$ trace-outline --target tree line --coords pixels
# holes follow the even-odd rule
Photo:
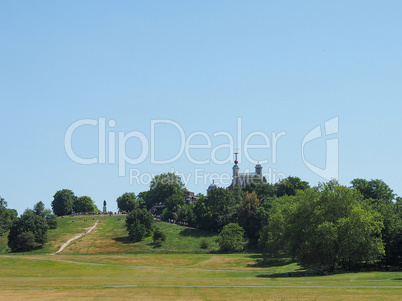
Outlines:
[[[186,201],[187,190],[179,177],[171,173],[157,175],[151,182],[149,190],[141,192],[137,195],[132,192],[125,193],[116,199],[119,210],[129,212],[126,219],[126,227],[131,241],[139,241],[153,233],[155,242],[161,244],[167,237],[153,229],[154,220],[150,212],[154,207],[154,215],[199,229],[220,232],[219,243],[223,251],[241,251],[246,247],[259,250],[265,257],[290,256],[302,265],[310,265],[321,266],[331,270],[341,267],[352,268],[371,263],[390,265],[400,265],[402,260],[402,198],[397,196],[389,186],[381,180],[354,179],[348,187],[332,181],[312,187],[306,182],[297,177],[289,177],[274,184],[266,183],[265,179],[256,178],[243,188],[235,187],[231,190],[220,188],[210,189],[207,195],[198,194],[194,201]],[[76,197],[71,190],[63,189],[56,192],[52,202],[53,213],[40,202],[36,204],[33,209],[27,209],[19,218],[15,210],[7,208],[7,202],[0,197],[0,236],[8,231],[9,246],[12,251],[28,250],[40,247],[47,241],[47,229],[57,226],[55,215],[65,215],[74,212],[99,212],[89,196]]]
[[[163,218],[185,223],[196,228],[220,233],[220,245],[223,250],[238,251],[243,249],[247,240],[249,247],[259,250],[266,257],[289,256],[295,259],[299,264],[320,266],[329,270],[333,270],[340,267],[353,268],[372,263],[388,265],[400,265],[402,260],[402,198],[396,196],[390,187],[381,180],[354,179],[349,187],[341,185],[336,181],[322,183],[315,187],[297,177],[288,177],[275,184],[270,184],[263,180],[256,178],[243,188],[235,187],[231,190],[220,188],[211,189],[207,195],[199,194],[194,202],[185,202],[186,189],[178,176],[170,173],[156,176],[152,181],[149,190],[141,193],[137,196],[133,193],[125,193],[117,199],[118,209],[128,211],[149,210],[156,204],[163,204],[164,208],[155,213]]]

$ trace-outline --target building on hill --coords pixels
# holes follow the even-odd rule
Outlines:
[[[194,192],[192,192],[187,189],[186,190],[185,195],[185,199],[187,204],[193,203],[194,201],[198,200],[198,197],[194,195]]]
[[[207,190],[207,195],[209,195],[209,192],[214,189],[218,187],[217,186],[214,182],[214,181],[213,179],[213,183],[210,184]]]
[[[237,154],[239,153],[235,153],[235,160],[234,162],[235,164],[232,169],[233,171],[233,177],[231,185],[226,188],[230,190],[237,186],[241,187],[240,188],[244,187],[250,182],[257,179],[263,180],[262,167],[259,163],[255,166],[255,172],[251,173],[245,172],[247,173],[240,173],[240,168],[238,165]],[[213,181],[207,190],[207,194],[213,189],[217,188],[217,186]]]

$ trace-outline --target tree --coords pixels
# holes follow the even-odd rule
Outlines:
[[[74,203],[74,208],[73,206],[74,211],[78,213],[83,212],[81,213],[88,212],[96,212],[99,210],[98,209],[91,198],[88,196],[83,196],[76,198],[76,199]]]
[[[44,218],[40,216],[35,214],[32,210],[26,210],[21,216],[21,217],[14,221],[13,225],[11,226],[10,231],[8,237],[8,245],[13,252],[20,251],[29,251],[40,247],[47,242],[47,238],[48,226]]]
[[[49,214],[45,216],[45,219],[48,225],[49,229],[57,229],[57,219],[56,215],[50,214]]]
[[[244,237],[244,230],[236,223],[231,223],[225,226],[224,226],[218,238],[218,242],[221,250],[223,251],[238,252],[243,250],[246,244],[246,241]]]
[[[222,188],[217,188],[209,191],[209,195],[205,198],[201,198],[197,201],[195,205],[194,212],[196,216],[197,225],[201,228],[207,230],[217,231],[221,229],[226,225],[236,220],[236,208],[237,204],[236,200],[233,195],[230,191]]]
[[[165,204],[166,200],[170,197],[174,195],[181,195],[184,200],[185,190],[184,184],[181,182],[181,178],[173,173],[166,173],[155,176],[151,182],[149,191],[146,198],[147,204],[147,208],[149,209],[156,204],[160,203]]]
[[[186,203],[184,196],[182,193],[176,193],[172,195],[171,195],[166,199],[164,203],[166,207],[165,208],[162,214],[165,219],[171,219],[178,220],[179,212],[180,212],[182,208]]]
[[[287,220],[291,214],[293,214],[297,204],[297,199],[293,196],[286,196],[288,195],[278,198],[276,197],[272,199],[268,217],[260,233],[259,242],[259,247],[262,251],[264,257],[271,256],[277,256],[281,253],[287,251],[286,246],[288,243],[287,237],[284,236],[286,229],[288,225]]]
[[[313,188],[302,191],[298,191],[291,204],[278,203],[273,206],[270,213],[270,220],[268,228],[264,230],[260,239],[263,246],[265,238],[265,245],[269,251],[279,251],[271,248],[266,243],[278,240],[282,245],[282,250],[288,253],[303,265],[320,265],[332,270],[341,264],[350,266],[359,264],[363,261],[376,262],[384,253],[384,248],[380,236],[383,225],[378,214],[362,207],[359,202],[361,196],[359,192],[339,185],[336,181],[321,185],[317,188]]]
[[[146,227],[138,220],[136,220],[128,227],[129,237],[131,241],[137,242],[141,241],[145,236],[146,238],[147,231]]]
[[[360,192],[364,198],[361,203],[365,206],[367,206],[381,215],[384,226],[381,233],[382,240],[385,248],[385,265],[392,264],[398,265],[400,261],[399,255],[402,248],[402,214],[398,211],[397,204],[398,198],[396,198],[396,202],[393,202],[395,195],[390,187],[380,179],[368,181],[363,179],[355,179],[351,182],[352,188]]]
[[[200,194],[198,200],[195,202],[193,210],[196,225],[201,229],[208,230],[212,230],[214,227],[214,223],[212,215],[212,210],[211,206],[209,206],[207,202],[207,198],[204,195]]]
[[[378,179],[369,181],[362,179],[357,178],[351,181],[352,188],[359,191],[365,199],[383,200],[384,201],[391,202],[395,197],[393,190],[385,183],[381,180]]]
[[[179,222],[185,222],[189,224],[189,226],[196,226],[195,217],[194,211],[195,205],[194,203],[189,203],[191,204],[186,204],[182,205],[180,209],[177,212],[177,216],[176,220]]]
[[[116,202],[119,209],[119,211],[124,211],[128,212],[134,210],[134,209],[139,207],[139,204],[136,197],[134,193],[127,193],[129,192],[125,193],[121,196],[117,198]]]
[[[71,190],[66,189],[62,189],[62,190],[57,191],[55,195],[51,205],[52,205],[53,212],[58,216],[66,215],[71,213],[73,210],[74,204],[77,197],[74,194]]]
[[[259,232],[261,229],[262,221],[259,217],[258,210],[261,205],[261,201],[257,198],[257,194],[254,192],[249,192],[245,191],[243,195],[242,201],[240,203],[237,207],[239,223],[241,227],[245,230],[246,233],[249,238],[255,238],[259,236]]]
[[[50,209],[46,209],[44,204],[41,200],[40,202],[36,203],[33,208],[33,212],[37,215],[40,216],[45,219],[49,227],[49,229],[56,229],[57,227],[57,222],[56,215],[53,215]]]
[[[9,230],[14,220],[17,219],[18,215],[17,211],[14,209],[7,209],[7,203],[4,199],[0,197],[0,236],[2,235]]]
[[[45,210],[45,206],[43,202],[41,201],[39,201],[39,202],[35,204],[33,210],[36,215],[38,215],[42,216]]]
[[[293,196],[291,195],[296,195],[297,190],[305,190],[309,188],[310,187],[308,183],[309,182],[303,181],[299,178],[290,176],[286,178],[275,184],[276,194],[279,197],[286,195]]]
[[[166,235],[158,228],[154,230],[153,236],[153,240],[155,247],[161,247],[163,242],[167,241],[166,240]]]
[[[137,208],[129,213],[126,218],[126,227],[129,233],[130,238],[135,241],[140,241],[144,238],[152,233],[153,228],[154,220],[150,212],[143,208]]]

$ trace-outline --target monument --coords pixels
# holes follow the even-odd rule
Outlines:
[[[106,202],[104,199],[103,206],[103,214],[107,214],[107,211]]]

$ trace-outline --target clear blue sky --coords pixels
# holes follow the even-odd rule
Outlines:
[[[336,152],[338,178],[341,184],[348,185],[353,178],[383,179],[398,195],[402,195],[402,141],[401,101],[402,91],[402,1],[271,1],[104,1],[1,1],[0,6],[0,137],[1,145],[0,168],[0,195],[20,213],[42,200],[48,208],[56,191],[65,188],[72,189],[77,196],[89,195],[101,209],[103,200],[107,201],[110,210],[116,211],[116,198],[125,192],[139,192],[149,189],[146,180],[149,175],[175,170],[190,178],[187,186],[191,191],[205,193],[213,174],[231,174],[233,163],[228,134],[233,137],[233,150],[240,149],[240,170],[253,169],[255,164],[246,158],[243,146],[248,134],[257,133],[249,139],[249,144],[264,144],[263,133],[270,139],[270,147],[248,150],[249,159],[269,162],[262,164],[264,173],[271,172],[273,182],[280,176],[297,176],[313,185],[326,180],[304,162],[325,170],[327,148]],[[70,126],[79,120],[91,120],[98,124],[78,126],[71,137],[72,151],[80,158],[95,158],[98,163],[85,165],[74,162],[65,150],[65,136]],[[206,144],[208,137],[212,145],[181,152],[180,127],[190,144]],[[324,123],[336,117],[331,137],[339,146],[327,146]],[[125,163],[126,176],[119,176],[119,162],[124,154],[132,158],[144,157],[135,164]],[[112,121],[105,127],[107,148],[98,152],[100,123]],[[303,140],[316,126],[321,126],[322,137],[309,141],[302,150]],[[162,164],[152,163],[151,150],[153,145],[156,160],[167,160],[179,155],[173,162]],[[130,169],[142,180],[142,184],[130,183]],[[115,156],[108,148],[114,137],[116,141]],[[134,137],[122,142],[130,135],[146,138],[146,145]],[[278,139],[274,150],[272,135],[284,134]],[[152,120],[155,124],[154,142],[151,141]],[[238,145],[238,119],[242,136]],[[213,162],[212,157],[222,161],[230,157],[230,162]],[[215,182],[222,187],[227,186],[222,179]],[[209,159],[209,163],[195,164],[193,160],[204,161]],[[207,178],[205,183],[195,176]],[[105,163],[100,159],[104,151]]]

